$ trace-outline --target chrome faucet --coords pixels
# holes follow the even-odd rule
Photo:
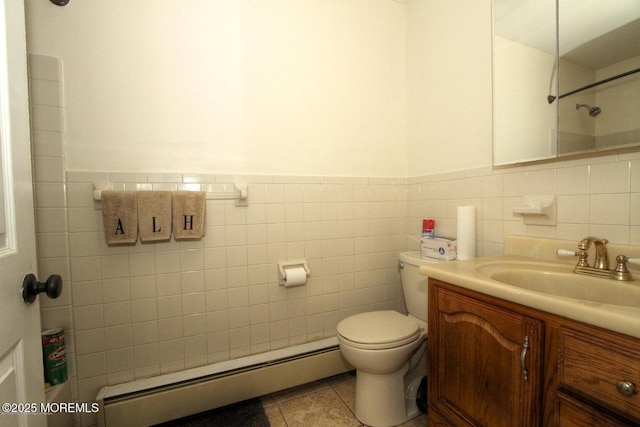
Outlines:
[[[609,262],[608,253],[606,245],[609,241],[606,239],[601,239],[593,236],[589,236],[581,240],[578,247],[581,251],[587,251],[590,247],[592,242],[596,249],[594,264],[592,268],[599,270],[609,270]]]

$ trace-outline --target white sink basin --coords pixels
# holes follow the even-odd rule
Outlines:
[[[587,302],[640,308],[640,282],[635,281],[625,282],[573,273],[572,267],[567,265],[541,262],[534,262],[500,263],[481,264],[477,268],[478,273],[490,279],[516,287],[544,294],[575,299]]]

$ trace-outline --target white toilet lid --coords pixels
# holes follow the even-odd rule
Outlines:
[[[420,325],[414,320],[393,310],[381,311],[368,312],[354,315],[347,318],[338,323],[337,327],[337,331],[341,336],[355,344],[362,344],[368,347],[377,348],[393,347],[399,344],[404,344],[414,340],[420,335]]]

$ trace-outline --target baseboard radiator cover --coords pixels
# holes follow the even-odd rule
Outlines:
[[[235,403],[353,370],[340,353],[336,338],[329,338],[324,340],[260,354],[179,372],[102,388],[96,399],[99,405],[98,426],[103,427],[127,426],[136,427],[149,426]]]

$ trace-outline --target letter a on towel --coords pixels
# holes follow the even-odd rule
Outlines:
[[[137,192],[128,191],[114,191],[102,190],[102,201],[103,221],[105,238],[107,245],[133,245],[137,242],[138,230],[137,203]]]
[[[186,240],[196,240],[201,238],[205,235],[206,231],[205,221],[206,217],[206,201],[205,192],[201,191],[180,191],[172,193],[173,213],[173,232],[175,241]]]

